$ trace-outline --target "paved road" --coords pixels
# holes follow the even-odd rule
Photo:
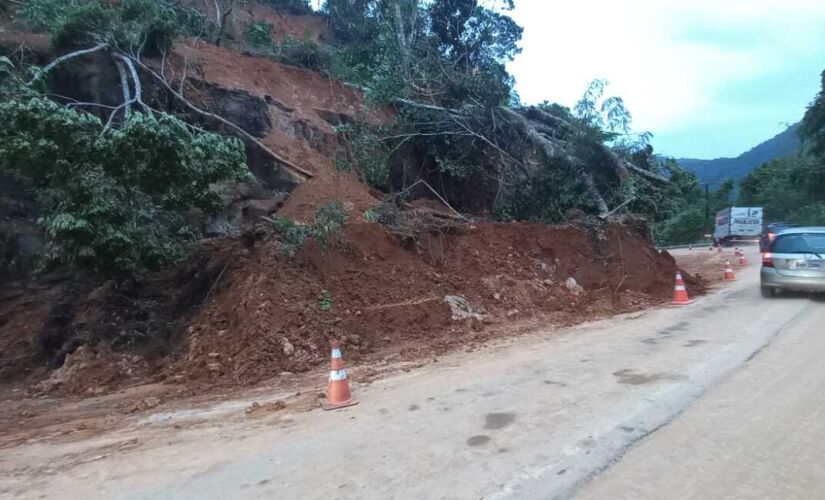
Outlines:
[[[150,420],[114,436],[100,436],[95,446],[110,451],[66,468],[60,462],[80,449],[39,444],[17,448],[0,461],[0,492],[36,497],[233,499],[237,498],[460,498],[810,498],[825,497],[825,367],[825,302],[802,296],[762,300],[757,287],[757,266],[752,266],[733,284],[684,308],[665,308],[557,332],[541,332],[473,353],[457,353],[427,367],[357,388],[361,405],[336,412],[316,411],[282,416],[278,421],[256,424],[237,418],[164,434]],[[120,450],[130,439],[162,435],[135,449]]]

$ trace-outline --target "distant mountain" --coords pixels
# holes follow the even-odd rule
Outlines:
[[[711,160],[689,159],[677,159],[678,163],[685,169],[697,175],[701,182],[709,184],[712,189],[717,187],[725,181],[731,179],[738,181],[744,178],[753,170],[768,161],[797,153],[801,147],[801,143],[797,131],[801,124],[797,123],[791,126],[786,130],[772,138],[760,144],[735,158],[720,158]]]

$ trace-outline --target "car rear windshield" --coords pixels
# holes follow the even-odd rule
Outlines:
[[[810,253],[825,254],[825,233],[800,233],[796,234],[780,235],[773,243],[770,250],[774,253]]]

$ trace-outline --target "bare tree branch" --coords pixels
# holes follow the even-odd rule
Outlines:
[[[43,76],[45,75],[57,66],[69,60],[103,50],[108,48],[110,46],[104,42],[94,47],[87,49],[78,50],[64,55],[57,58],[42,68],[39,76]],[[27,82],[29,86],[38,78],[36,77]]]
[[[169,92],[190,110],[200,115],[216,121],[230,128],[246,139],[254,144],[269,156],[281,164],[288,170],[296,174],[305,179],[314,178],[314,174],[298,166],[274,152],[252,135],[239,126],[220,116],[210,112],[200,109],[189,101],[176,90],[171,85],[167,80],[163,78],[156,72],[152,68],[141,62],[137,62],[138,66],[154,78]]]
[[[141,82],[133,61],[130,57],[125,56],[121,54],[115,54],[115,57],[124,63],[128,69],[133,81],[134,87],[135,88],[133,100],[142,107],[142,108],[147,114],[152,115],[153,113],[151,108],[142,101],[142,87]],[[141,65],[140,61],[136,61]]]

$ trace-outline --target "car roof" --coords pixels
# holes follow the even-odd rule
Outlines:
[[[785,229],[781,231],[780,235],[785,235],[806,233],[810,233],[825,234],[825,227],[821,226],[812,226],[810,227],[794,227]]]

